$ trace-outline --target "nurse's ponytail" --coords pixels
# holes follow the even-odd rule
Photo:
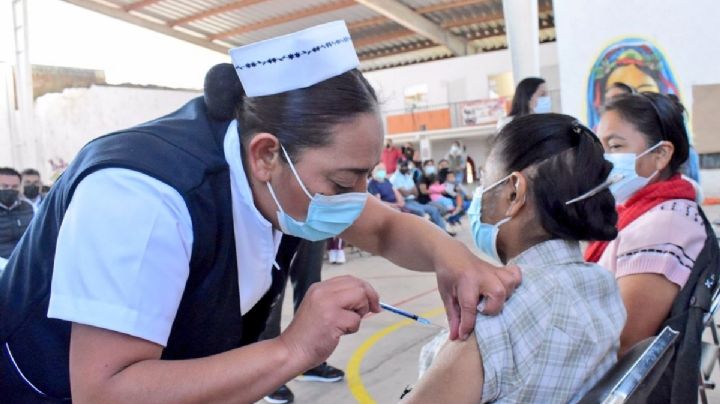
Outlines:
[[[256,133],[270,133],[276,136],[293,159],[300,150],[305,148],[325,146],[331,142],[332,129],[337,125],[348,122],[363,113],[377,113],[378,104],[377,97],[372,87],[358,70],[354,69],[311,86],[282,93],[259,97],[246,97],[233,66],[229,64],[220,64],[212,68],[205,77],[205,99],[208,109],[208,113],[212,118],[222,120],[237,119],[242,143],[246,144]]]
[[[245,93],[233,65],[229,63],[224,63],[213,66],[208,72],[205,77],[204,84],[204,98],[209,117],[218,121],[232,120],[238,107],[242,102]]]

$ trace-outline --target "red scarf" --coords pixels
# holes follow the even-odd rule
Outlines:
[[[617,206],[618,218],[618,231],[622,230],[642,215],[656,206],[669,200],[678,199],[685,199],[694,201],[696,197],[696,193],[691,183],[683,179],[680,174],[676,174],[669,179],[648,185],[640,190],[628,200],[625,204]],[[587,262],[598,262],[609,243],[608,241],[596,241],[589,244],[584,257]]]

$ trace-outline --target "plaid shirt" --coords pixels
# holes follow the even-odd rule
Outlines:
[[[482,402],[521,403],[558,403],[577,402],[609,369],[616,361],[620,334],[626,321],[626,312],[613,276],[599,265],[584,263],[578,242],[552,240],[533,246],[511,262],[521,268],[523,275],[522,284],[507,302],[501,314],[497,316],[478,315],[475,331],[483,362],[484,376]]]

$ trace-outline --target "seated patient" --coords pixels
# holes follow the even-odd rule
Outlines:
[[[516,118],[500,131],[486,163],[483,185],[476,193],[469,211],[474,241],[481,252],[496,261],[518,265],[524,274],[522,284],[509,299],[499,316],[478,315],[474,333],[465,341],[449,341],[440,350],[404,403],[480,403],[491,402],[514,403],[559,403],[576,402],[597,382],[616,361],[620,335],[626,315],[617,286],[612,275],[600,266],[584,262],[579,240],[611,240],[617,235],[614,200],[608,188],[608,177],[612,166],[603,157],[603,147],[591,131],[579,125],[572,117],[558,114],[534,114]]]
[[[701,213],[702,209],[695,200],[697,195],[694,186],[679,173],[687,160],[690,148],[683,115],[684,109],[676,98],[652,93],[617,96],[606,104],[598,129],[598,134],[607,153],[606,158],[615,164],[613,171],[626,175],[624,179],[611,187],[617,203],[619,235],[614,241],[591,243],[585,255],[586,261],[597,262],[615,275],[628,315],[627,324],[621,335],[621,355],[642,339],[657,334],[670,313],[674,302],[689,280],[709,236]],[[716,235],[710,234],[711,241]]]

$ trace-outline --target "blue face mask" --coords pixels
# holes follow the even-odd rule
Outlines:
[[[425,174],[427,175],[431,175],[436,173],[436,167],[434,166],[426,166],[424,169]]]
[[[548,113],[552,112],[552,102],[550,96],[541,96],[537,98],[537,103],[535,107],[533,112],[536,113]]]
[[[613,164],[613,168],[610,174],[610,177],[622,178],[610,186],[610,190],[615,198],[617,204],[623,204],[641,189],[647,185],[658,173],[656,170],[650,177],[641,177],[636,170],[636,161],[661,146],[663,142],[659,142],[645,151],[637,155],[630,153],[605,153],[604,158]]]
[[[511,220],[511,217],[507,217],[493,225],[482,222],[482,197],[484,193],[496,187],[511,178],[511,174],[485,188],[481,187],[476,190],[471,204],[468,210],[468,215],[470,219],[472,235],[476,245],[481,252],[496,263],[501,265],[501,261],[497,249],[497,238],[500,226]]]
[[[311,195],[301,180],[285,149],[281,146],[284,155],[295,177],[310,201],[305,222],[297,220],[285,213],[274,192],[272,185],[267,181],[269,191],[279,210],[277,214],[280,228],[283,233],[312,241],[319,241],[337,236],[351,226],[361,213],[364,208],[368,195],[367,193],[347,193],[328,196],[319,194]]]
[[[384,181],[387,176],[387,174],[386,170],[377,170],[374,175],[374,177],[376,180],[381,182]]]

